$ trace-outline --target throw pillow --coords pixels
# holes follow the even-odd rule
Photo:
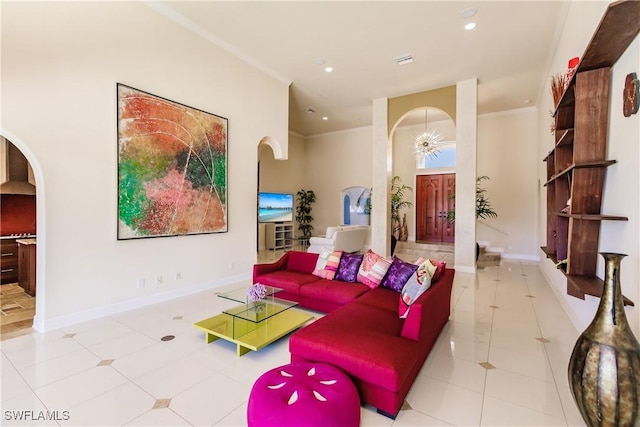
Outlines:
[[[428,260],[426,261],[430,261],[430,263],[433,267],[433,273],[430,266],[429,269],[429,273],[431,277],[431,282],[433,282],[437,281],[440,276],[445,268],[446,266],[446,261],[438,261]]]
[[[340,260],[337,272],[335,276],[335,280],[340,280],[346,282],[356,282],[358,272],[363,259],[363,255],[361,254],[343,253]]]
[[[431,265],[431,261],[427,260],[422,263],[406,282],[401,292],[399,300],[399,318],[406,318],[408,314],[411,304],[430,287],[432,282],[431,277],[428,271]]]
[[[326,248],[323,248],[320,253],[317,260],[315,268],[312,274],[325,279],[333,280],[337,271],[342,253],[342,251],[332,251]]]
[[[411,275],[417,270],[418,266],[414,264],[404,261],[394,256],[391,266],[388,271],[381,284],[381,286],[394,290],[397,292],[401,292],[405,284]]]
[[[357,281],[368,286],[369,288],[374,289],[379,286],[381,282],[391,265],[391,260],[385,258],[377,254],[369,249],[364,256],[357,275]]]

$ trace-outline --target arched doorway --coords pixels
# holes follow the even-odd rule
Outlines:
[[[454,265],[455,224],[447,219],[447,213],[453,209],[455,190],[455,167],[456,127],[452,119],[441,109],[426,106],[413,109],[402,116],[394,127],[390,138],[392,142],[392,175],[400,177],[402,182],[412,187],[410,194],[411,207],[399,216],[407,218],[408,234],[406,242],[399,242],[396,251],[401,258],[404,253],[413,258],[416,252],[432,253],[437,252],[439,257]],[[429,150],[425,149],[425,144],[417,144],[417,141],[428,142]]]
[[[36,180],[31,165],[19,147],[3,136],[0,136],[0,221],[1,252],[0,263],[1,270],[0,291],[1,330],[2,340],[31,332],[36,310],[36,256],[37,252],[36,229]]]

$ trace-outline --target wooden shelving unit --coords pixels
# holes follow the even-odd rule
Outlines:
[[[576,71],[558,104],[554,113],[556,141],[554,147],[544,159],[547,165],[547,245],[541,249],[556,263],[561,260],[567,260],[560,268],[567,276],[567,294],[584,299],[584,295],[601,296],[603,283],[596,275],[600,225],[603,220],[627,221],[625,216],[601,214],[601,209],[606,169],[615,164],[615,160],[606,159],[611,73],[611,68],[640,32],[640,1],[628,0],[610,4],[583,55]],[[625,297],[625,305],[635,304]]]

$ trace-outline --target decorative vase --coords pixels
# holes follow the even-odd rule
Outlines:
[[[568,374],[572,395],[585,422],[590,426],[625,426],[638,425],[640,421],[640,345],[633,334],[626,318],[620,286],[619,274],[621,260],[627,255],[612,253],[601,253],[605,260],[605,275],[603,292],[599,306],[592,322],[577,340],[569,362]]]
[[[407,241],[408,237],[408,227],[406,221],[406,212],[403,216],[402,223],[399,236],[399,241]]]

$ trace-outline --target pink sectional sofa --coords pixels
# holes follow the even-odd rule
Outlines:
[[[364,284],[321,279],[312,274],[319,254],[292,251],[287,253],[275,263],[254,265],[253,282],[283,288],[278,297],[298,302],[302,307],[329,313],[291,335],[289,346],[292,361],[303,361],[327,363],[338,367],[349,375],[358,390],[362,402],[375,407],[378,412],[394,419],[436,340],[449,317],[454,270],[445,268],[439,278],[412,304],[406,319],[400,318],[398,312],[400,293],[380,286],[372,290]]]

